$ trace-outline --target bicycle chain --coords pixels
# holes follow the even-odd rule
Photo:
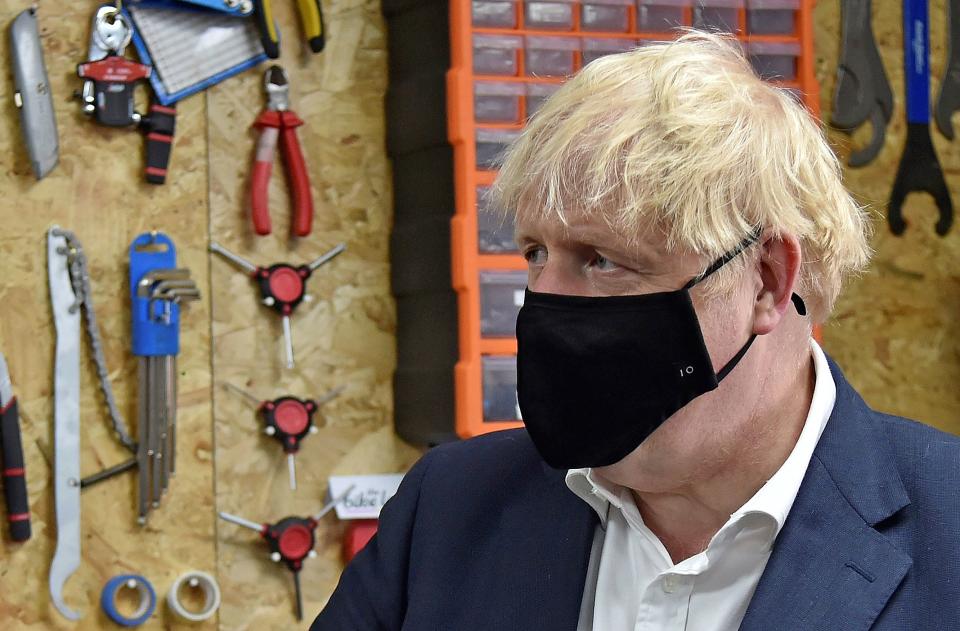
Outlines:
[[[86,257],[82,245],[74,233],[60,228],[53,233],[65,238],[70,251],[63,253],[68,256],[69,269],[76,300],[75,304],[71,307],[71,313],[82,307],[88,335],[101,389],[106,401],[112,426],[121,444],[136,455],[138,445],[131,437],[117,406],[109,378],[99,330],[96,320],[92,296],[92,291]]]

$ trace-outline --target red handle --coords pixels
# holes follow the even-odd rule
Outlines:
[[[310,235],[314,210],[308,173],[295,128],[285,126],[282,131],[283,135],[282,148],[289,178],[289,183],[294,202],[293,230],[294,234],[301,237]]]
[[[261,132],[251,178],[251,198],[252,218],[255,232],[259,235],[267,235],[271,233],[271,222],[268,203],[268,192],[272,171],[272,167],[279,130],[273,127],[264,127]]]

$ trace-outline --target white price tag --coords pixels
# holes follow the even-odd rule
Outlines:
[[[524,303],[525,294],[525,290],[514,290],[514,304],[518,307],[522,307]]]
[[[342,520],[367,519],[377,519],[382,507],[396,492],[404,474],[388,474],[384,475],[332,476],[328,480],[329,494],[330,498],[340,497],[350,486],[354,487],[336,507],[337,517]]]

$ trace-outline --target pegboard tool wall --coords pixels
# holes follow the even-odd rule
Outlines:
[[[255,534],[215,521],[215,510],[234,511],[257,521],[316,512],[329,474],[403,471],[420,453],[392,436],[390,378],[394,365],[395,314],[389,291],[387,245],[391,220],[388,162],[385,155],[382,98],[386,84],[386,46],[379,2],[347,0],[324,4],[329,38],[326,52],[309,58],[300,53],[293,2],[274,7],[285,36],[282,61],[290,76],[292,106],[308,123],[299,130],[309,168],[317,210],[313,236],[293,245],[286,237],[290,211],[285,183],[277,173],[270,190],[275,235],[253,240],[243,204],[255,136],[248,128],[263,104],[260,72],[252,71],[181,103],[169,182],[160,188],[141,184],[142,138],[136,133],[102,129],[83,118],[70,95],[78,86],[74,67],[86,54],[89,20],[96,4],[45,0],[40,4],[42,36],[61,140],[61,164],[43,181],[35,184],[21,142],[8,72],[0,86],[3,133],[0,137],[0,346],[8,359],[21,409],[34,536],[27,544],[0,544],[0,618],[4,629],[113,628],[96,605],[102,585],[112,574],[142,572],[163,594],[178,574],[190,568],[212,571],[220,582],[225,601],[216,620],[189,628],[294,629],[291,577],[272,562]],[[144,531],[135,525],[133,476],[111,481],[83,493],[83,565],[67,584],[66,598],[85,612],[82,623],[67,624],[50,605],[46,579],[56,540],[51,482],[53,335],[46,281],[44,232],[54,222],[75,230],[88,251],[110,375],[124,416],[135,424],[137,364],[129,352],[124,251],[134,235],[153,228],[166,230],[177,242],[182,263],[191,268],[204,297],[184,310],[180,371],[178,473],[164,502]],[[904,141],[900,3],[874,1],[874,28],[897,101],[887,145],[874,164],[845,174],[849,188],[877,211],[876,258],[870,272],[850,284],[824,334],[826,346],[873,407],[919,418],[949,431],[960,432],[960,334],[960,237],[956,229],[944,239],[933,235],[934,203],[921,196],[911,197],[906,211],[911,226],[904,238],[891,237],[881,216]],[[349,251],[316,273],[309,286],[315,300],[296,311],[293,326],[298,361],[295,371],[282,370],[279,322],[258,303],[250,281],[204,251],[210,236],[258,263],[306,261],[343,240]],[[219,386],[227,381],[265,398],[287,393],[313,397],[342,384],[346,392],[323,409],[324,428],[305,442],[298,460],[300,487],[295,494],[288,490],[282,454],[260,433],[257,419],[246,403]],[[83,472],[92,472],[126,457],[110,434],[86,347],[82,363]],[[302,574],[307,618],[319,610],[338,580],[340,527],[330,520],[318,529],[318,558],[308,561]],[[814,11],[817,70],[824,116],[828,116],[839,43],[839,10],[825,1]],[[932,80],[935,92],[945,61],[945,8],[941,0],[931,2]],[[950,187],[960,186],[960,147],[933,138]],[[183,628],[162,605],[146,628]],[[5,26],[26,4],[0,0],[0,20]],[[846,155],[847,137],[830,131],[839,153]],[[10,68],[6,31],[0,59]]]
[[[391,201],[382,101],[386,85],[386,40],[378,1],[324,2],[328,44],[320,56],[303,53],[295,3],[277,2],[274,9],[283,34],[281,60],[291,82],[290,105],[307,123],[298,130],[310,175],[316,212],[312,236],[295,243],[287,237],[292,208],[278,155],[269,195],[275,234],[253,238],[246,198],[257,134],[249,127],[265,104],[262,67],[180,102],[168,184],[156,187],[142,183],[143,137],[135,131],[102,128],[85,118],[71,95],[80,85],[75,66],[87,55],[90,19],[99,3],[40,2],[39,23],[60,135],[60,165],[43,181],[35,182],[22,142],[12,92],[7,25],[29,3],[0,0],[2,132],[0,136],[0,349],[6,354],[19,400],[34,536],[22,545],[0,538],[0,625],[3,629],[116,628],[99,609],[100,590],[112,575],[137,572],[150,579],[162,599],[178,574],[194,568],[216,575],[224,596],[218,617],[196,626],[182,623],[161,603],[145,628],[295,629],[292,580],[287,569],[268,560],[268,549],[256,534],[216,520],[216,510],[226,510],[260,522],[316,513],[323,502],[328,474],[404,472],[420,453],[393,438],[391,380],[394,363],[394,309],[389,289],[388,245]],[[83,492],[82,504],[82,565],[66,585],[66,600],[85,614],[79,624],[66,622],[51,605],[47,581],[56,542],[52,477],[54,331],[47,288],[45,232],[53,222],[75,231],[87,250],[107,362],[120,409],[131,428],[136,426],[136,362],[131,353],[125,252],[134,235],[156,228],[169,234],[177,244],[180,263],[191,269],[204,298],[184,308],[179,363],[178,471],[163,502],[143,530],[135,522],[135,475],[128,474]],[[301,306],[292,318],[297,368],[284,370],[279,319],[262,305],[249,279],[206,251],[210,237],[256,263],[307,262],[343,240],[348,251],[316,272],[307,285],[314,300]],[[219,386],[227,381],[265,399],[287,394],[316,398],[340,384],[347,388],[316,417],[321,431],[305,440],[297,460],[299,489],[288,489],[285,457],[245,401]],[[128,457],[112,436],[85,337],[81,361],[82,472],[90,474]],[[341,526],[329,515],[317,529],[318,557],[307,561],[302,574],[305,617],[313,619],[339,578]]]

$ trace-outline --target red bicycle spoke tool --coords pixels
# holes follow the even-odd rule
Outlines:
[[[291,228],[294,235],[302,237],[310,234],[314,210],[307,168],[295,129],[305,123],[289,108],[289,84],[286,73],[280,66],[274,65],[267,70],[264,77],[264,87],[268,97],[268,106],[258,117],[253,125],[261,130],[252,175],[251,202],[254,230],[259,235],[269,235],[272,230],[268,199],[268,192],[278,140],[281,145],[286,172],[293,201],[294,212]]]
[[[292,573],[294,578],[297,621],[302,620],[302,597],[299,576],[304,560],[316,557],[315,544],[315,531],[320,520],[351,492],[354,487],[352,486],[327,504],[314,516],[305,518],[292,516],[284,518],[273,524],[260,524],[226,512],[219,512],[220,518],[224,520],[257,532],[266,540],[271,549],[270,558],[275,562],[283,562]]]
[[[314,271],[346,250],[346,245],[342,243],[308,264],[296,267],[286,263],[279,263],[266,267],[260,267],[220,246],[217,242],[211,242],[209,250],[220,255],[240,269],[248,273],[256,282],[260,291],[262,303],[281,315],[282,321],[287,363],[288,368],[294,368],[294,358],[290,320],[290,315],[305,298],[306,282]]]
[[[255,406],[264,424],[264,432],[279,442],[287,455],[290,489],[296,490],[295,454],[299,451],[301,442],[307,435],[317,433],[318,429],[313,419],[320,407],[340,394],[344,388],[337,388],[324,395],[320,400],[302,399],[292,396],[285,396],[262,402],[252,395],[229,383],[224,383],[226,387],[244,397]]]

